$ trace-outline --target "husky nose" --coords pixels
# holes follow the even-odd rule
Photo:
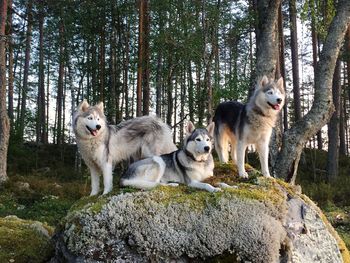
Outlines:
[[[278,104],[281,104],[282,100],[281,98],[278,98],[277,101]]]
[[[204,149],[206,152],[209,152],[210,148],[209,146],[205,146]]]
[[[99,130],[101,127],[101,125],[96,125],[96,129]]]

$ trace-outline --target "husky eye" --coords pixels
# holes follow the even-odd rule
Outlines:
[[[267,93],[267,94],[272,95],[273,93],[270,89]]]
[[[92,120],[93,119],[90,115],[88,118],[88,120]]]
[[[207,137],[206,141],[210,141],[209,137],[208,139]]]
[[[101,118],[97,118],[97,121],[101,120],[99,119]]]
[[[197,140],[198,142],[202,140],[200,138],[196,138],[196,142]]]

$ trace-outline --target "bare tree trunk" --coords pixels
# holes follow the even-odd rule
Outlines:
[[[22,88],[21,105],[19,123],[18,133],[18,137],[19,141],[23,142],[24,138],[24,127],[26,111],[26,104],[28,88],[29,65],[30,61],[31,38],[32,36],[32,25],[33,21],[32,14],[32,0],[29,0],[27,7],[27,23],[26,42],[25,61],[23,77],[23,84]]]
[[[99,55],[99,64],[98,62],[99,68],[99,101],[104,101],[104,97],[105,79],[105,41],[106,43],[105,36],[105,25],[102,25],[102,27],[100,31],[100,36]]]
[[[60,145],[61,144],[63,143],[62,126],[62,114],[63,104],[64,74],[65,51],[64,44],[65,46],[64,35],[64,26],[63,21],[62,19],[59,23],[59,43],[60,41],[59,48],[59,73],[58,80],[57,101],[57,110],[56,108],[57,116],[56,138],[56,143]]]
[[[124,59],[124,63],[123,61],[124,69],[124,73],[123,78],[124,76],[123,82],[124,88],[123,86],[124,91],[125,103],[125,115],[126,119],[128,119],[130,115],[129,104],[129,90],[128,85],[129,77],[129,70],[128,70],[130,58],[129,60],[129,54],[130,46],[129,48],[130,42],[130,23],[127,23],[127,30],[124,35],[125,35],[125,49],[124,54],[125,52]]]
[[[194,124],[194,111],[195,113],[194,106],[194,85],[192,75],[192,69],[191,62],[189,59],[187,69],[188,87],[188,96],[189,114],[190,119]]]
[[[5,29],[7,13],[7,0],[1,0],[0,3],[0,185],[8,179],[7,174],[7,156],[9,139],[10,127],[9,119],[7,114],[6,105],[6,71],[5,50],[6,46]]]
[[[46,127],[45,136],[45,143],[48,143],[49,141],[48,136],[49,138],[49,118],[50,94],[50,48],[49,46],[47,61],[47,69],[46,73],[47,77],[46,82],[46,118],[46,122],[45,129]]]
[[[334,181],[338,175],[339,159],[339,124],[340,110],[339,112],[340,104],[340,85],[341,79],[340,81],[341,68],[340,61],[338,58],[336,65],[333,77],[332,93],[333,97],[333,103],[335,109],[328,125],[328,138],[329,142],[328,146],[327,163],[327,178],[329,182]]]
[[[285,58],[284,54],[285,50],[285,46],[283,30],[283,19],[282,8],[280,4],[279,8],[278,13],[278,26],[279,46],[279,56],[280,74],[283,78],[283,84],[285,88],[286,86],[286,77],[285,62]],[[288,129],[288,102],[286,101],[283,108],[283,129],[286,130]]]
[[[149,17],[148,0],[139,0],[139,55],[137,81],[137,116],[145,115],[149,115],[149,101],[150,97],[149,82]]]
[[[313,59],[314,79],[315,81],[316,75],[316,71],[318,56],[318,38],[317,34],[316,27],[315,15],[311,12],[311,31],[312,41]],[[317,133],[317,148],[321,151],[323,147],[322,132],[320,129]],[[310,3],[313,4],[309,7],[312,9],[315,9],[316,7],[313,1]]]
[[[317,66],[315,84],[315,95],[313,104],[311,109],[300,121],[296,123],[284,134],[282,147],[274,166],[274,171],[278,178],[283,178],[289,182],[293,183],[295,179],[301,152],[304,144],[322,128],[328,121],[333,111],[331,85],[337,57],[347,28],[350,22],[350,1],[346,0],[340,0],[338,4],[337,12],[331,24],[320,56],[320,60]]]
[[[14,121],[14,93],[14,69],[13,48],[12,27],[12,0],[8,0],[8,31],[7,35],[9,36],[8,49],[9,62],[8,69],[8,115],[10,119],[11,134],[12,133],[13,135]]]
[[[46,138],[45,113],[45,84],[44,75],[45,77],[44,68],[44,34],[43,30],[44,22],[44,16],[42,4],[40,4],[39,19],[39,82],[37,102],[37,116],[36,133],[37,131],[36,137],[36,141],[39,142],[44,143]]]
[[[299,72],[298,49],[298,44],[297,27],[297,23],[296,19],[297,15],[296,8],[296,0],[289,0],[290,23],[291,45],[292,68],[293,82],[293,95],[294,109],[294,113],[295,121],[296,121],[300,120],[302,116],[301,110],[300,93],[299,76]]]
[[[257,55],[255,80],[256,80],[265,75],[271,78],[275,78],[275,69],[277,58],[278,49],[277,48],[277,31],[278,9],[281,3],[281,0],[261,0],[257,2],[258,8],[259,33],[257,35]]]
[[[159,49],[157,56],[157,61],[156,80],[156,113],[158,117],[163,117],[161,116],[162,100],[162,78],[161,74],[162,62],[162,54],[160,50]]]

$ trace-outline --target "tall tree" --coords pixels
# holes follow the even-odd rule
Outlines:
[[[45,103],[45,87],[44,56],[44,10],[43,3],[39,2],[39,12],[38,16],[39,24],[39,78],[39,83],[37,101],[37,111],[36,134],[36,141],[38,142],[45,143],[47,138],[46,134],[46,130]]]
[[[297,19],[296,0],[289,0],[290,27],[291,41],[291,50],[292,64],[293,86],[293,95],[294,109],[294,113],[295,121],[296,121],[300,120],[302,116],[301,109],[300,94],[299,75],[299,71],[298,44],[297,21]]]
[[[298,122],[293,125],[289,130],[284,133],[282,147],[273,168],[277,176],[293,183],[295,179],[301,152],[304,144],[322,128],[328,121],[333,111],[331,86],[337,57],[347,28],[350,22],[350,1],[346,0],[340,0],[337,5],[337,11],[330,26],[327,34],[316,70],[315,89],[315,94],[313,104],[309,112]]]
[[[31,50],[32,29],[33,23],[32,4],[32,0],[29,0],[27,6],[27,29],[26,33],[25,50],[25,62],[23,76],[23,82],[21,98],[20,114],[19,119],[18,136],[19,141],[23,142],[24,130],[26,113],[27,109],[26,103],[27,101],[28,87],[29,69]]]
[[[335,109],[331,117],[330,121],[328,125],[328,139],[329,143],[328,144],[327,165],[327,169],[328,181],[333,181],[337,177],[339,164],[339,126],[340,110],[340,106],[341,74],[341,64],[339,58],[338,58],[335,69],[333,77],[332,89],[333,103]]]
[[[312,47],[313,61],[314,77],[314,81],[316,77],[316,69],[318,58],[318,36],[316,28],[316,15],[315,11],[316,9],[315,2],[316,1],[312,0],[310,2],[311,23],[311,27]],[[317,132],[317,147],[320,151],[323,147],[322,132],[321,130]]]
[[[7,0],[1,0],[0,3],[0,184],[8,179],[7,174],[7,155],[9,138],[10,126],[9,119],[7,114],[6,105],[6,67],[5,56],[6,40],[5,31],[7,12]]]
[[[13,106],[14,100],[14,62],[13,49],[14,43],[13,45],[12,26],[12,0],[8,0],[8,30],[7,34],[9,38],[8,45],[8,115],[10,119],[11,132],[13,133],[14,121],[14,104]]]
[[[59,71],[57,93],[57,105],[56,112],[57,116],[56,135],[56,144],[62,144],[63,142],[63,132],[62,117],[64,90],[64,75],[65,69],[64,71],[65,59],[65,50],[64,29],[64,24],[63,19],[60,19],[59,24]]]
[[[138,54],[139,58],[138,59],[137,86],[137,116],[145,115],[149,115],[149,102],[150,98],[149,79],[149,15],[148,0],[139,0],[139,33]],[[140,109],[142,105],[142,110]]]

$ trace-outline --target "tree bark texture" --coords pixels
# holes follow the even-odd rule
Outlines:
[[[8,46],[8,99],[8,115],[10,119],[10,123],[11,131],[13,134],[14,120],[14,68],[14,64],[13,49],[12,28],[12,0],[8,0],[8,31],[7,36],[9,37]]]
[[[5,54],[6,42],[5,29],[7,13],[7,0],[1,0],[0,3],[0,185],[8,179],[7,174],[7,155],[9,139],[10,126],[9,119],[7,114],[6,105],[6,69]]]
[[[277,29],[278,13],[278,9],[281,3],[281,0],[261,0],[257,2],[258,14],[258,22],[259,33],[257,36],[257,52],[256,56],[257,58],[256,65],[255,82],[264,75],[266,75],[271,78],[275,78],[275,69],[277,58],[278,51],[277,46]]]
[[[327,178],[329,182],[334,181],[336,178],[338,173],[339,153],[339,129],[340,107],[340,90],[341,90],[340,86],[341,64],[338,58],[336,65],[333,78],[332,90],[334,109],[334,111],[331,117],[330,121],[328,125],[328,143],[327,166]]]
[[[26,104],[28,89],[29,66],[30,60],[31,41],[32,35],[32,26],[33,22],[32,7],[32,0],[28,1],[27,10],[27,21],[26,42],[25,47],[26,45],[25,54],[25,62],[23,76],[23,84],[22,88],[21,105],[18,131],[18,137],[19,141],[23,142],[24,138],[23,139],[24,134],[26,109]]]
[[[37,107],[37,124],[36,131],[37,133],[36,138],[37,142],[46,143],[46,128],[45,123],[46,125],[45,108],[45,82],[44,78],[45,74],[44,69],[44,15],[43,8],[41,5],[41,9],[39,15],[39,84],[38,88]]]
[[[300,120],[302,116],[301,109],[300,95],[299,74],[298,46],[297,23],[297,19],[296,0],[289,0],[290,23],[291,45],[292,70],[293,80],[293,93],[294,115],[295,121],[296,121]]]
[[[304,144],[322,128],[328,121],[334,109],[332,101],[332,91],[331,91],[333,75],[337,57],[347,28],[350,22],[350,1],[343,0],[338,3],[336,14],[329,28],[327,36],[324,43],[319,62],[316,69],[315,88],[315,95],[313,104],[310,110],[300,121],[296,123],[284,134],[282,147],[273,168],[274,172],[277,177],[282,178],[289,182],[293,183],[295,179],[301,152]]]
[[[59,32],[59,70],[57,96],[57,107],[56,111],[57,113],[56,142],[58,144],[62,144],[63,142],[62,120],[63,100],[64,78],[64,64],[65,60],[64,37],[64,25],[63,20],[60,21]]]
[[[149,102],[150,98],[149,79],[149,17],[148,0],[139,0],[139,40],[138,55],[139,57],[138,62],[137,85],[137,116],[145,115],[149,115]]]

